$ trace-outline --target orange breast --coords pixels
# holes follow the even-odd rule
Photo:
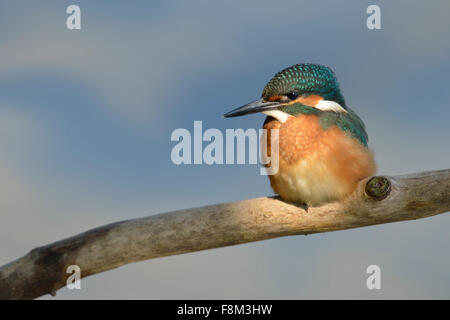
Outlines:
[[[372,153],[357,141],[341,130],[336,125],[324,130],[320,125],[318,115],[301,115],[297,117],[291,116],[286,122],[282,123],[273,118],[267,118],[264,128],[268,130],[267,144],[269,157],[271,155],[270,136],[271,129],[279,129],[279,170],[276,174],[269,176],[272,187],[284,200],[297,202],[304,202],[310,205],[318,205],[328,202],[342,199],[350,194],[356,187],[359,181],[375,173],[375,165]]]

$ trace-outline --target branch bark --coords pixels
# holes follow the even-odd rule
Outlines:
[[[82,277],[106,271],[129,263],[166,256],[245,243],[283,236],[307,234],[347,229],[386,223],[423,218],[450,211],[450,169],[403,176],[389,177],[374,177],[362,181],[352,195],[344,201],[307,209],[284,202],[277,198],[260,198],[183,210],[105,225],[66,239],[44,246],[36,248],[23,257],[0,268],[0,299],[32,299],[48,293],[55,294],[58,289],[65,286],[68,275],[66,271],[69,265],[79,265]]]

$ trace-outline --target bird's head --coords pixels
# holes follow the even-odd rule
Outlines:
[[[254,113],[261,112],[274,117],[283,123],[289,115],[297,115],[301,113],[324,112],[347,112],[344,98],[341,94],[337,80],[334,74],[330,68],[321,65],[313,64],[298,64],[282,70],[278,73],[268,82],[263,91],[261,98],[229,112],[224,115],[224,117],[234,117]]]

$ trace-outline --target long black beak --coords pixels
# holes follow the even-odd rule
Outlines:
[[[241,107],[235,109],[223,115],[223,116],[227,118],[240,116],[248,114],[256,113],[264,111],[272,110],[277,109],[277,107],[281,104],[278,102],[268,102],[261,98],[261,99],[251,102]]]

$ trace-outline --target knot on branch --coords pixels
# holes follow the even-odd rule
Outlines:
[[[366,195],[373,199],[377,201],[385,199],[390,193],[391,191],[391,184],[388,178],[387,178],[383,176],[377,176],[370,178],[366,185],[365,190]]]

